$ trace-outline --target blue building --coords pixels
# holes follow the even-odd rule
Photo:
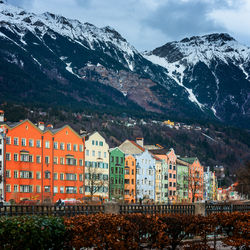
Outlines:
[[[134,156],[136,159],[136,184],[137,200],[144,199],[150,199],[155,200],[155,160],[152,155],[147,151],[149,150],[146,150],[140,154]]]

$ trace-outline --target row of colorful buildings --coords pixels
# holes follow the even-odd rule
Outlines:
[[[67,125],[56,129],[51,125],[46,126],[41,122],[35,125],[27,119],[16,123],[9,123],[4,121],[4,112],[0,110],[0,196],[7,201],[13,200],[17,202],[24,199],[30,199],[53,203],[59,199],[79,199],[96,196],[108,199],[124,200],[125,202],[132,203],[140,201],[153,201],[158,203],[175,202],[190,202],[215,199],[217,190],[217,181],[214,173],[208,170],[204,172],[204,168],[197,157],[192,158],[178,156],[173,149],[166,150],[159,145],[144,145],[144,138],[138,138],[134,141],[127,140],[115,148],[110,148],[104,138],[97,132],[81,135]]]

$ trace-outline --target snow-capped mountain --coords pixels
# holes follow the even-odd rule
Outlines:
[[[249,104],[250,99],[249,82],[250,67],[249,60],[249,48],[240,44],[227,34],[216,34],[200,37],[186,38],[179,42],[172,42],[145,54],[141,54],[116,31],[110,27],[99,28],[89,23],[83,23],[54,14],[46,13],[38,15],[7,4],[0,0],[0,100],[20,101],[27,103],[43,103],[75,106],[94,105],[99,107],[114,106],[125,107],[130,110],[142,108],[146,110],[186,118],[212,118],[236,124],[242,121],[246,124],[250,117]]]
[[[160,65],[168,70],[168,76],[173,79],[189,93],[189,99],[198,105],[202,109],[206,108],[211,109],[216,117],[221,120],[231,121],[238,120],[239,124],[242,120],[249,121],[250,115],[250,48],[239,43],[229,35],[224,33],[220,34],[212,34],[199,37],[199,36],[184,39],[178,42],[171,42],[150,52],[144,54],[145,58],[156,64]]]

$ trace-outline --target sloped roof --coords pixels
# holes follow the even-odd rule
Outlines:
[[[190,164],[191,164],[195,161],[199,159],[196,157],[185,157],[183,158],[178,158],[181,160]]]

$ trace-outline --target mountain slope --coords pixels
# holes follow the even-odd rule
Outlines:
[[[0,89],[0,101],[6,101],[55,105],[76,107],[82,109],[90,105],[99,109],[105,108],[115,110],[116,106],[131,112],[141,110],[150,111],[180,118],[203,119],[213,119],[228,123],[249,127],[250,121],[250,105],[249,76],[250,72],[249,53],[249,48],[239,44],[227,34],[214,34],[201,37],[186,38],[179,42],[169,43],[146,54],[141,54],[116,31],[110,27],[98,28],[91,24],[65,18],[61,16],[48,13],[37,15],[6,4],[0,0]]]
[[[245,125],[249,124],[250,120],[250,53],[250,48],[240,44],[234,39],[227,34],[214,34],[197,37],[186,38],[178,42],[174,42],[168,43],[144,55],[149,60],[164,67],[168,70],[168,76],[176,80],[179,85],[184,87],[188,91],[190,99],[197,103],[201,109],[207,108],[212,110],[215,116],[220,120],[236,124],[240,122]]]

